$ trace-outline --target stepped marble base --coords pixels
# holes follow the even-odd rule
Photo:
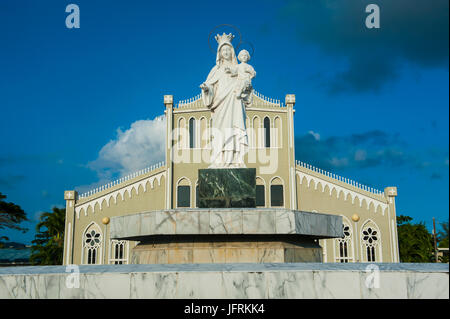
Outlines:
[[[143,241],[147,236],[168,235],[249,235],[263,234],[272,235],[298,235],[311,236],[315,238],[335,238],[343,236],[341,216],[284,209],[265,208],[261,209],[182,209],[155,211],[111,217],[110,226],[110,237],[114,239],[121,239]]]
[[[136,264],[175,264],[198,263],[281,263],[304,262],[322,262],[322,249],[314,239],[308,238],[298,238],[298,236],[237,236],[233,235],[229,236],[172,236],[158,237],[141,243],[132,249],[131,254],[131,263]]]
[[[141,242],[131,252],[131,263],[142,264],[231,263],[281,263],[304,262],[322,262],[322,250],[316,240],[324,238],[334,238],[342,236],[342,216],[296,211],[287,209],[223,208],[215,209],[183,209],[147,212],[130,215],[112,217],[110,223],[110,238],[115,239],[131,240]]]

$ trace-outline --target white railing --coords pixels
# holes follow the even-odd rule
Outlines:
[[[198,101],[201,100],[202,96],[203,95],[199,94],[189,99],[179,101],[176,105],[175,103],[175,108],[185,108],[200,107],[204,105]],[[265,102],[264,105],[275,107],[284,107],[285,105],[281,101],[277,99],[269,98],[258,92],[254,90],[253,89],[253,94],[260,99]]]
[[[165,162],[160,162],[158,163],[150,166],[138,171],[132,173],[107,184],[101,186],[86,192],[79,195],[78,194],[78,199],[80,199],[85,198],[108,189],[115,186],[139,176],[150,172],[161,167],[165,166]]]
[[[362,190],[372,193],[376,195],[382,195],[385,193],[379,190],[356,182],[350,179],[337,175],[305,163],[296,160],[296,165],[306,168],[312,171],[325,176],[334,180],[345,183]]]
[[[257,97],[264,101],[268,103],[268,105],[273,106],[284,107],[284,105],[280,100],[269,98],[254,90],[253,89],[253,94]]]
[[[193,104],[201,99],[201,94],[199,94],[191,98],[184,100],[179,101],[175,106],[175,108],[187,108],[192,106],[192,104]]]

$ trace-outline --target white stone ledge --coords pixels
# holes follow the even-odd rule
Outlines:
[[[66,281],[69,275],[63,266],[31,267],[16,267],[0,269],[0,298],[59,298],[117,298],[126,299],[130,298],[187,299],[241,299],[295,298],[324,299],[342,298],[361,299],[369,298],[388,299],[392,298],[407,299],[449,299],[448,264],[376,264],[379,268],[379,288],[367,288],[366,283],[371,273],[365,271],[367,264],[312,264],[213,264],[181,265],[122,265],[80,266],[79,288],[67,288]]]
[[[318,238],[333,238],[342,236],[342,216],[298,211],[286,209],[256,208],[254,209],[182,209],[155,211],[122,216],[112,217],[110,225],[110,237],[118,239],[122,238],[126,239],[138,237],[157,235],[183,235],[246,234],[250,235],[259,234],[293,234],[311,236]]]

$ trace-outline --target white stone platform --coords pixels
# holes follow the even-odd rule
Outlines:
[[[339,264],[307,263],[237,264],[117,265],[79,266],[79,288],[68,288],[67,283],[72,271],[64,266],[45,266],[0,268],[0,298],[155,298],[172,299],[176,298],[229,299],[306,298],[310,299],[337,298],[390,298],[412,299],[423,298],[449,298],[449,264],[397,264],[385,263],[373,264],[357,263]],[[367,265],[378,268],[379,272],[367,272]],[[377,285],[377,275],[379,284],[377,288],[367,288],[367,282]]]
[[[112,217],[110,225],[111,238],[124,239],[155,235],[199,235],[206,234],[210,235],[221,234],[267,234],[278,235],[293,234],[311,236],[318,238],[334,238],[342,236],[342,217],[328,214],[306,212],[287,209],[261,208],[245,208],[225,209],[180,209],[146,212],[122,216]]]

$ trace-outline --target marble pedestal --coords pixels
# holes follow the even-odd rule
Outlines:
[[[193,263],[197,264],[204,263],[267,263],[322,262],[322,249],[316,240],[307,237],[287,235],[232,235],[228,236],[220,235],[191,236],[185,235],[174,238],[170,236],[149,238],[139,243],[131,252],[131,263],[136,264],[180,264]]]
[[[199,198],[198,202],[200,208],[245,208],[249,207],[256,208],[256,168],[224,168],[222,169],[199,169],[198,180],[199,190],[198,194]]]
[[[317,240],[324,238],[334,238],[342,236],[342,216],[274,208],[258,209],[245,208],[239,209],[223,208],[221,209],[180,209],[148,212],[123,216],[112,217],[110,224],[110,235],[112,239],[120,239],[138,241],[139,243],[131,252],[131,263],[145,264],[228,263],[263,263],[322,262],[322,250]]]

